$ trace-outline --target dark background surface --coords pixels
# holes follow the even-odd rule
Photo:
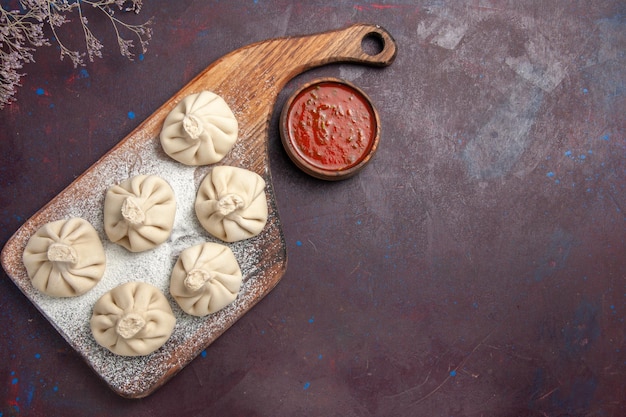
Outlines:
[[[154,394],[142,400],[122,399],[103,384],[3,272],[0,278],[0,416],[303,416],[626,416],[625,394],[626,232],[626,70],[626,6],[621,1],[456,1],[299,3],[286,1],[152,1],[147,1],[136,22],[155,16],[154,35],[147,53],[131,63],[117,54],[111,29],[93,20],[105,43],[104,58],[77,70],[52,46],[38,51],[14,103],[0,112],[0,240],[2,244],[29,218],[210,63],[236,48],[265,39],[320,32],[360,22],[380,24],[395,37],[400,52],[389,68],[377,69],[354,65],[332,65],[297,76],[281,93],[270,126],[270,166],[289,256],[287,272],[274,290],[203,353]],[[379,151],[365,170],[352,179],[333,184],[316,180],[298,171],[282,150],[276,125],[281,105],[298,85],[325,74],[347,79],[369,93],[380,114],[383,131]]]

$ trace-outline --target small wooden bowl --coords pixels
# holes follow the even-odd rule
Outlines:
[[[370,99],[361,89],[346,81],[334,78],[321,78],[304,85],[289,97],[282,110],[280,120],[280,132],[282,144],[291,160],[304,172],[319,179],[334,181],[348,178],[356,174],[368,163],[378,147],[380,136],[380,118]]]

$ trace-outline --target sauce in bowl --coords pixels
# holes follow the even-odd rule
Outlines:
[[[368,96],[360,89],[345,81],[334,79],[322,79],[305,85],[289,98],[281,114],[281,139],[289,156],[296,165],[309,174],[315,177],[328,180],[336,180],[350,177],[365,166],[377,148],[380,132],[379,117]]]

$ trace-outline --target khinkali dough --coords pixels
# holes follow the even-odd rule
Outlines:
[[[242,274],[238,262],[229,247],[218,243],[209,242],[184,249],[174,267],[171,275],[170,292],[179,305],[186,313],[196,316],[204,316],[222,309],[236,299],[241,286]]]
[[[230,108],[223,98],[209,91],[204,91],[186,97],[173,108],[165,119],[160,136],[160,141],[165,152],[174,159],[186,165],[205,165],[218,162],[226,155],[236,141],[238,133],[238,123]]]
[[[153,175],[138,175],[108,189],[105,197],[104,208],[104,230],[110,240],[124,247],[132,252],[139,252],[154,248],[168,239],[173,227],[176,209],[176,203],[174,193],[170,185],[160,177]]]
[[[267,222],[268,212],[265,190],[265,182],[262,177],[255,173],[246,169],[229,166],[216,166],[207,175],[200,185],[196,198],[195,205],[196,214],[202,226],[215,237],[227,242],[233,242],[249,238],[259,234]]]
[[[67,220],[60,220],[45,224],[30,237],[23,254],[23,262],[34,287],[46,294],[57,297],[71,297],[83,294],[96,285],[104,275],[106,259],[104,250],[97,232],[89,222],[80,218],[72,218]]]
[[[157,288],[149,284],[141,282],[129,282],[118,286],[105,294],[95,303],[90,323],[92,333],[97,343],[116,354],[126,356],[138,356],[150,354],[163,345],[169,338],[174,328],[176,320],[168,301],[163,293]]]

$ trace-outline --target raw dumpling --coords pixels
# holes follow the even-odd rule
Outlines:
[[[96,285],[101,279],[104,273],[106,260],[105,253],[98,234],[91,224],[82,218],[72,218],[68,220],[60,220],[45,224],[32,235],[25,248],[23,255],[23,262],[34,287],[46,294],[57,297],[71,297],[83,294]]]
[[[233,242],[249,238],[258,235],[267,223],[268,211],[265,193],[265,182],[262,177],[255,173],[246,169],[229,166],[216,166],[207,175],[200,185],[196,198],[195,205],[196,214],[202,226],[215,237],[227,242]]]
[[[196,316],[204,316],[222,309],[236,299],[242,280],[242,274],[238,262],[229,247],[216,243],[209,242],[184,249],[174,267],[171,275],[170,292],[179,305],[186,313]]]
[[[173,108],[165,119],[160,136],[160,141],[165,152],[171,157],[181,163],[194,166],[211,164],[220,161],[228,152],[236,141],[238,133],[238,122],[227,104],[220,96],[208,91],[204,91],[186,97]]]
[[[141,282],[129,282],[116,287],[105,294],[95,303],[90,323],[92,333],[97,343],[116,354],[126,356],[138,356],[150,354],[163,345],[169,338],[172,333],[176,321],[168,301],[163,293],[157,288],[149,284]]]
[[[152,175],[138,175],[108,189],[104,204],[104,230],[110,240],[124,247],[132,252],[139,252],[154,248],[168,239],[173,227],[176,209],[176,203],[174,193],[170,185],[160,177]]]

